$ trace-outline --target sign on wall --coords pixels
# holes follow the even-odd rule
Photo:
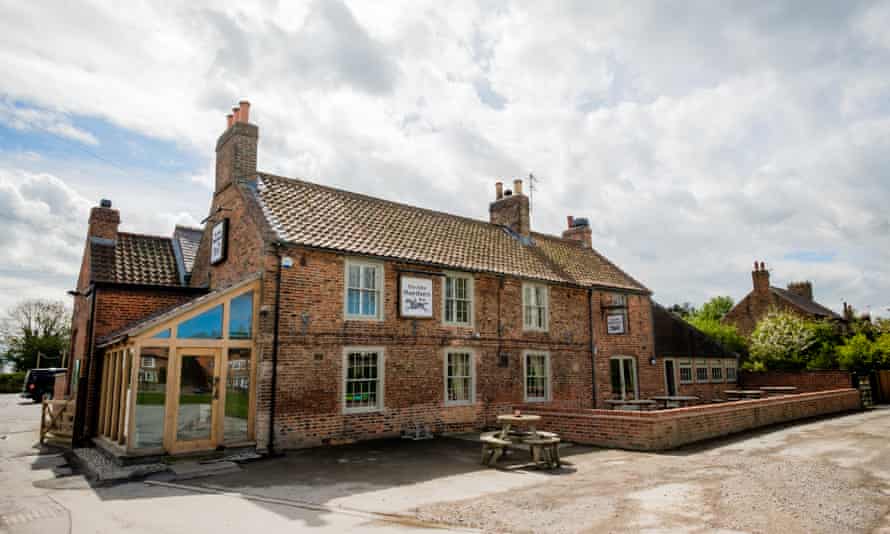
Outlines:
[[[215,223],[212,228],[211,233],[211,247],[210,258],[211,264],[217,264],[222,262],[226,259],[227,253],[228,229],[228,219],[226,218]]]
[[[607,316],[607,334],[625,334],[625,314],[613,314]]]
[[[419,278],[402,276],[400,279],[400,314],[402,317],[421,318],[433,318],[433,280],[426,278]]]

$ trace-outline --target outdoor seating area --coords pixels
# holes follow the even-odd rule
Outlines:
[[[681,408],[703,404],[712,404],[796,394],[799,388],[793,386],[762,386],[755,389],[734,389],[722,391],[726,398],[715,397],[706,399],[693,395],[672,395],[654,396],[648,399],[611,399],[604,402],[610,410],[629,411],[649,411]]]
[[[560,439],[557,434],[550,432],[538,431],[535,426],[543,419],[538,415],[523,415],[517,411],[512,414],[499,415],[497,419],[502,429],[483,433],[480,437],[482,444],[482,464],[491,467],[495,466],[501,457],[513,450],[528,448],[531,456],[531,461],[533,466],[546,469],[556,469],[560,467],[559,447]],[[526,427],[521,430],[515,430],[514,426]]]

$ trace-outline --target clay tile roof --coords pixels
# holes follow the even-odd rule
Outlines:
[[[177,286],[181,285],[171,238],[166,237],[124,233],[118,233],[116,242],[95,239],[91,240],[91,270],[94,280],[99,281],[123,283]]]
[[[296,244],[423,263],[461,270],[496,273],[576,285],[613,287],[648,292],[646,288],[592,249],[584,249],[574,242],[534,233],[530,242],[524,243],[500,226],[472,219],[406,205],[290,178],[259,174],[257,185],[257,196],[267,219],[282,240]]]
[[[782,288],[771,286],[770,288],[771,292],[795,306],[803,311],[812,315],[828,317],[834,319],[841,319],[841,316],[830,309],[812,300]]]
[[[184,269],[188,274],[192,271],[194,263],[203,233],[202,229],[177,225],[174,231],[174,240],[181,251]]]

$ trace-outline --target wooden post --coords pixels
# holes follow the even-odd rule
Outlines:
[[[119,418],[118,427],[118,433],[117,442],[123,445],[126,435],[125,428],[126,420],[126,416],[128,408],[128,401],[127,392],[130,373],[131,351],[125,348],[121,351],[122,367],[120,393],[120,402],[119,413],[115,415]]]
[[[40,432],[39,442],[42,446],[44,443],[46,431],[45,427],[47,406],[47,401],[43,399],[41,409]]]
[[[118,419],[116,416],[119,406],[120,377],[121,377],[120,359],[119,355],[116,351],[113,358],[114,362],[114,372],[112,384],[112,403],[109,415],[110,419],[109,438],[114,442],[118,437]]]

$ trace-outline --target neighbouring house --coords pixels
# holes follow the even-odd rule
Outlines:
[[[753,332],[759,320],[771,310],[789,311],[809,319],[818,320],[826,320],[842,322],[846,319],[814,300],[812,281],[790,282],[785,289],[770,285],[770,274],[763,262],[755,262],[752,273],[753,289],[727,313],[723,319],[724,323],[735,325],[739,332],[747,338]]]
[[[700,385],[687,380],[687,359],[670,344],[659,354],[650,290],[592,248],[592,230],[586,219],[569,217],[560,237],[534,232],[522,181],[515,180],[510,190],[497,181],[487,221],[475,220],[257,171],[258,127],[249,122],[249,103],[239,103],[217,143],[215,189],[204,229],[177,228],[172,238],[119,233],[120,215],[106,202],[93,209],[75,304],[75,376],[71,388],[78,400],[79,435],[111,451],[126,455],[175,454],[226,447],[295,448],[395,435],[421,426],[435,432],[480,429],[517,404],[535,403],[552,408],[595,408],[609,399],[648,397],[668,392],[669,375],[680,394]],[[734,374],[734,359],[726,354],[703,349],[691,354],[707,356],[711,384],[718,361],[724,362],[723,376]]]

